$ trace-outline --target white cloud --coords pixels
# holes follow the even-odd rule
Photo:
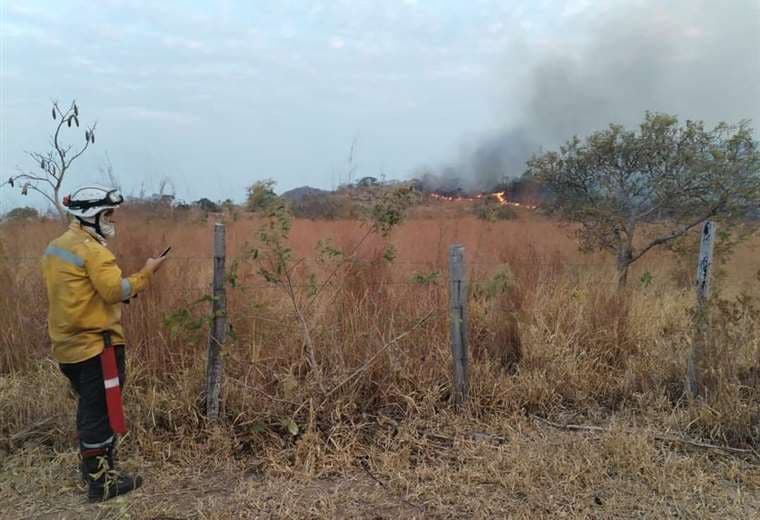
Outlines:
[[[118,106],[106,109],[105,112],[117,118],[140,121],[147,121],[162,122],[178,124],[186,124],[194,121],[198,118],[191,114],[182,112],[163,110],[158,110],[140,106]]]
[[[54,35],[47,32],[41,28],[26,24],[6,23],[0,23],[0,33],[4,37],[21,39],[34,42],[44,46],[55,47],[63,47],[62,41]]]
[[[95,108],[93,115],[103,120],[103,128],[119,128],[119,124],[158,129],[168,142],[157,168],[170,170],[189,148],[226,150],[247,135],[253,118],[257,129],[257,167],[280,179],[283,187],[304,182],[303,173],[318,171],[324,166],[291,154],[293,131],[330,160],[331,148],[344,154],[343,138],[366,126],[389,136],[385,148],[369,144],[361,153],[366,166],[391,151],[408,151],[409,142],[398,134],[399,117],[416,112],[410,127],[424,137],[395,167],[402,171],[430,158],[467,129],[492,124],[484,115],[488,101],[481,94],[484,77],[492,67],[500,67],[506,41],[516,37],[517,26],[529,16],[542,28],[546,11],[558,19],[562,8],[556,5],[534,9],[528,0],[519,0],[515,5],[495,0],[478,0],[470,3],[410,0],[341,0],[304,2],[217,0],[211,4],[138,0],[71,0],[64,7],[49,3],[43,10],[27,0],[0,0],[0,5],[15,7],[4,22],[16,26],[10,37],[0,19],[0,29],[8,44],[10,65],[18,76],[10,84],[9,104],[30,97],[25,106],[42,97],[75,95]],[[233,153],[219,153],[205,163],[188,164],[194,196],[228,197],[228,193],[207,181],[203,169],[214,163],[226,169]],[[459,124],[424,132],[453,98]],[[213,116],[225,118],[226,135],[210,134],[202,123]],[[140,142],[140,135],[121,135],[118,147],[128,148]],[[172,143],[173,130],[187,131],[188,143]],[[45,37],[58,39],[63,48],[53,49],[39,41]],[[23,156],[23,146],[14,143],[8,150],[9,157]],[[28,117],[13,114],[10,124],[22,127]],[[27,136],[17,132],[19,144],[35,138],[32,127]],[[128,168],[139,166],[144,157],[129,158]],[[206,102],[208,112],[196,114],[193,107]],[[40,80],[39,68],[57,82]],[[295,108],[299,117],[281,117]],[[309,182],[320,182],[317,174],[310,174]]]
[[[207,46],[203,41],[174,36],[167,36],[163,38],[163,44],[170,49],[180,49],[196,51],[201,51],[208,50]]]
[[[0,67],[0,78],[7,80],[12,80],[21,79],[23,76],[17,71],[12,71],[8,70],[4,67]]]
[[[22,2],[12,1],[6,4],[7,12],[12,15],[23,17],[38,18],[50,18],[49,13],[45,10],[41,8],[36,8],[29,5],[28,2]]]
[[[344,48],[345,44],[345,42],[342,38],[336,37],[331,38],[331,39],[329,44],[331,48],[336,49],[340,49]]]
[[[75,66],[85,67],[87,68],[91,68],[95,65],[94,61],[84,56],[78,55],[74,55],[70,57],[70,63]]]
[[[574,17],[582,14],[592,8],[592,4],[591,0],[571,0],[564,3],[563,8],[561,12],[561,17]]]
[[[488,32],[492,34],[498,34],[502,33],[505,29],[505,25],[503,22],[499,21],[497,22],[491,23],[488,27]]]

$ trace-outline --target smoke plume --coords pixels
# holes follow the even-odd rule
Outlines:
[[[526,159],[541,149],[553,149],[574,135],[584,136],[611,123],[620,123],[632,128],[638,124],[647,110],[676,114],[682,121],[700,119],[710,124],[751,119],[757,129],[760,125],[760,0],[734,0],[727,2],[704,0],[640,0],[629,2],[624,6],[596,8],[574,16],[569,22],[574,32],[582,36],[567,42],[559,35],[538,48],[522,42],[514,48],[535,58],[523,86],[510,84],[509,95],[519,97],[518,111],[509,115],[502,131],[485,139],[459,161],[435,174],[450,184],[456,180],[467,190],[486,190],[508,177],[516,177],[524,172]],[[614,2],[599,2],[604,7]]]

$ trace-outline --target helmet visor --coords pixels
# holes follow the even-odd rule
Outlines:
[[[69,200],[68,205],[68,209],[81,210],[87,210],[92,208],[105,207],[114,207],[123,203],[124,199],[119,190],[114,189],[107,192],[105,196],[101,199],[93,200]]]
[[[114,205],[118,205],[124,202],[124,199],[122,195],[119,190],[111,190],[106,194],[106,199],[109,203]]]

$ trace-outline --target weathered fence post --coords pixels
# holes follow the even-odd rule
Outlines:
[[[468,291],[465,277],[464,254],[464,247],[460,245],[452,245],[449,249],[449,283],[450,305],[450,324],[453,366],[453,386],[454,402],[458,405],[462,404],[466,398],[468,390],[468,330],[467,299]]]
[[[702,229],[696,281],[697,305],[695,316],[695,323],[694,338],[691,352],[688,359],[687,376],[688,389],[692,397],[699,397],[703,391],[705,363],[705,351],[709,329],[708,302],[710,294],[714,243],[716,232],[716,224],[711,221],[706,221]]]
[[[221,349],[225,341],[227,324],[226,313],[225,277],[225,225],[217,222],[214,227],[213,289],[212,312],[212,323],[210,329],[208,348],[207,379],[207,419],[212,422],[217,421],[219,414],[219,400],[223,367]]]

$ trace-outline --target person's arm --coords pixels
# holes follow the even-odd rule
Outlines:
[[[105,248],[99,247],[92,247],[85,262],[85,266],[89,277],[99,295],[109,304],[114,304],[128,300],[146,288],[153,274],[163,262],[163,259],[149,259],[141,270],[131,276],[124,278],[113,254]]]

